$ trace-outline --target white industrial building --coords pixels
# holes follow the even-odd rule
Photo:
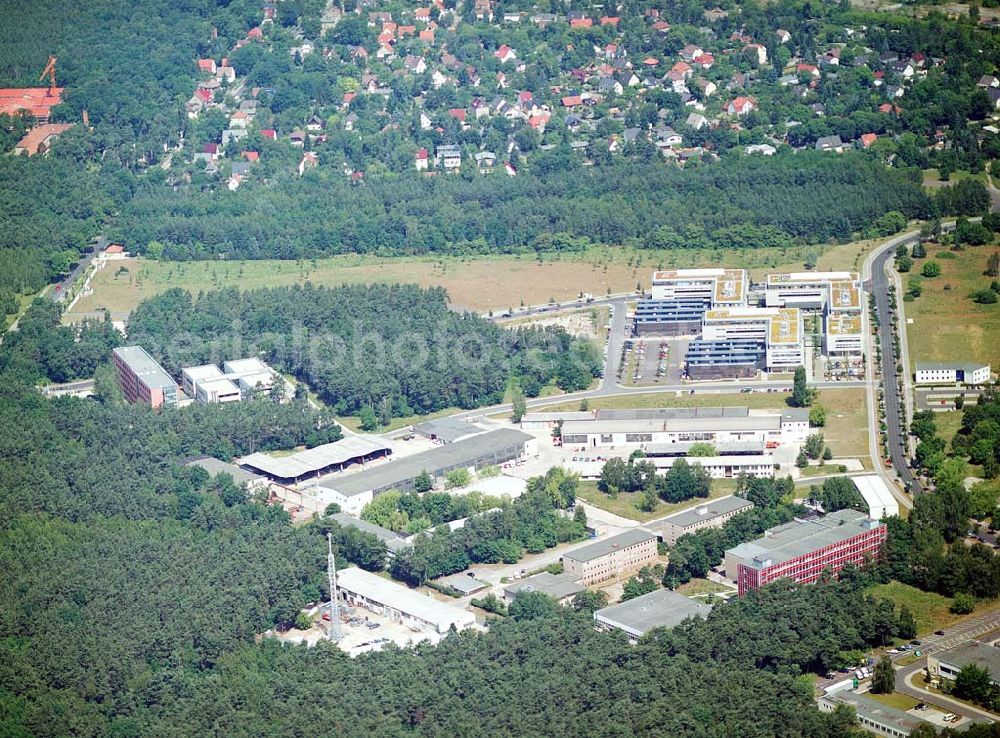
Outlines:
[[[917,362],[915,370],[915,384],[953,384],[976,385],[988,383],[991,377],[991,366],[973,363],[935,363]]]
[[[664,408],[649,410],[598,410],[591,420],[565,421],[562,426],[562,441],[564,446],[580,445],[590,448],[613,446],[707,442],[713,444],[754,443],[770,448],[786,444],[802,444],[809,432],[808,411],[793,409],[772,412],[763,410],[752,415],[747,407],[727,407],[723,408]]]
[[[711,306],[741,306],[746,304],[747,296],[747,282],[746,271],[742,269],[705,268],[701,269],[681,269],[661,270],[653,273],[651,295],[653,300],[669,300],[702,299],[707,300]]]
[[[864,499],[869,509],[869,515],[877,520],[887,517],[898,516],[899,512],[898,502],[881,476],[874,474],[851,477],[851,479],[857,489]]]
[[[363,608],[418,631],[445,634],[453,627],[460,631],[475,625],[475,617],[473,613],[453,605],[438,601],[390,580],[356,567],[350,567],[337,572],[337,583],[340,600],[350,606]]]
[[[635,642],[646,633],[655,628],[669,628],[678,625],[688,618],[707,618],[712,609],[710,605],[697,602],[678,593],[667,589],[659,589],[629,600],[595,611],[593,616],[598,630],[619,630],[627,634],[630,641]]]

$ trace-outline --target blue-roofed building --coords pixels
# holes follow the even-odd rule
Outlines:
[[[714,341],[709,341],[699,338],[690,343],[685,358],[688,376],[692,379],[751,378],[756,376],[757,372],[765,367],[766,349],[764,341],[749,339]]]
[[[695,297],[679,299],[643,299],[636,304],[634,331],[637,336],[651,335],[662,336],[673,336],[692,335],[700,333],[704,314],[709,306],[709,299]]]

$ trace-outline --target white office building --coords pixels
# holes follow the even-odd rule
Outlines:
[[[952,384],[975,385],[985,384],[989,382],[991,377],[991,366],[973,363],[932,363],[918,362],[916,366],[915,377],[916,384],[932,385],[937,384]]]
[[[846,271],[833,271],[829,272],[802,272],[783,274],[769,274],[766,280],[765,304],[770,307],[794,307],[819,310],[825,307],[829,300],[831,284],[850,284],[857,288],[860,284],[860,279],[857,273]]]
[[[757,341],[764,345],[766,354],[766,367],[772,371],[793,370],[804,363],[803,331],[801,312],[796,308],[758,307],[733,307],[729,308],[717,308],[706,311],[703,326],[703,340],[707,342],[722,342],[746,340]]]
[[[706,268],[704,269],[672,269],[653,272],[651,296],[653,300],[705,299],[713,306],[741,306],[746,304],[748,283],[745,269]]]

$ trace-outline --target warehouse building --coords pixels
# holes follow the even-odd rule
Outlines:
[[[374,536],[385,544],[390,559],[413,545],[407,538],[387,529],[343,512],[340,512],[330,516],[340,527],[349,527]]]
[[[594,411],[538,411],[526,413],[521,419],[521,429],[525,431],[542,431],[552,429],[567,421],[581,420],[585,421],[594,419]]]
[[[810,521],[795,521],[768,530],[763,537],[751,542],[741,544],[725,552],[726,576],[737,582],[740,595],[781,578],[788,578],[801,583],[814,583],[824,571],[835,573],[847,564],[862,565],[877,554],[885,540],[887,533],[886,525],[856,510],[844,509]]]
[[[709,300],[702,298],[683,298],[685,299],[667,300],[645,299],[638,301],[634,317],[634,333],[638,336],[668,336],[672,337],[698,334],[701,330],[703,315],[710,305]]]
[[[988,383],[991,377],[991,366],[973,363],[939,363],[917,362],[915,373],[916,384],[928,385],[939,384],[952,384],[977,385]]]
[[[710,301],[711,306],[738,306],[746,304],[747,294],[747,282],[746,271],[742,269],[706,268],[702,269],[672,269],[653,272],[651,294],[652,300],[675,300],[698,299]]]
[[[876,474],[853,476],[851,480],[867,504],[870,516],[876,520],[899,515],[899,509],[898,502],[882,477]]]
[[[282,484],[291,484],[336,470],[341,471],[347,467],[356,464],[363,464],[369,461],[387,456],[392,452],[391,447],[377,437],[360,434],[346,437],[334,442],[318,446],[314,448],[279,457],[260,452],[254,453],[238,459],[239,465],[245,469],[262,473],[273,481]]]
[[[140,346],[127,346],[113,349],[113,359],[119,383],[127,401],[131,403],[144,404],[155,409],[165,406],[176,406],[178,398],[178,388],[176,383],[164,369]]]
[[[886,738],[904,738],[920,727],[931,723],[916,716],[846,689],[826,693],[817,700],[820,712],[833,712],[839,706],[852,707],[859,725],[867,731]]]
[[[484,432],[485,428],[464,420],[453,418],[441,418],[423,422],[413,426],[414,433],[430,440],[440,443],[453,443]]]
[[[662,454],[664,445],[679,443],[708,442],[716,445],[754,443],[770,448],[784,444],[801,444],[809,433],[808,410],[792,409],[751,415],[748,407],[724,407],[720,408],[663,408],[648,410],[597,411],[592,420],[564,422],[562,426],[562,441],[564,446],[579,445],[590,448],[648,444],[654,444]]]
[[[342,601],[350,606],[363,608],[418,631],[445,634],[453,627],[460,631],[475,625],[474,613],[439,601],[372,573],[356,567],[350,567],[337,572],[337,584]]]
[[[566,573],[585,586],[617,577],[637,570],[654,563],[657,558],[657,537],[654,533],[640,529],[632,529],[564,554],[561,559]]]
[[[594,620],[599,630],[619,630],[627,634],[630,641],[635,642],[644,635],[655,628],[673,628],[689,618],[706,618],[712,609],[710,605],[697,602],[673,591],[665,589],[660,589],[624,602],[594,611]]]
[[[542,572],[509,585],[505,587],[503,592],[504,598],[509,604],[519,592],[540,592],[551,597],[561,604],[567,604],[580,592],[586,588],[572,576],[565,573],[557,575],[546,572]]]
[[[932,680],[937,680],[940,684],[942,680],[954,681],[962,669],[973,664],[986,670],[989,674],[993,684],[1000,686],[1000,649],[995,644],[973,641],[928,656],[927,670]]]
[[[751,501],[735,496],[728,496],[700,504],[669,516],[662,521],[662,537],[664,542],[670,546],[675,545],[680,536],[693,533],[699,530],[709,528],[720,528],[728,520],[737,515],[750,509],[754,506]]]
[[[402,492],[413,491],[416,478],[426,471],[435,481],[442,480],[448,472],[455,469],[477,470],[487,466],[497,465],[537,453],[537,442],[534,437],[513,429],[501,428],[433,448],[429,450],[353,473],[323,476],[302,491],[313,497],[315,508],[319,510],[334,501],[345,511],[356,514],[379,493],[392,489]]]
[[[267,488],[268,481],[265,476],[248,471],[236,465],[211,457],[200,457],[184,463],[188,467],[196,466],[204,470],[212,477],[225,473],[231,476],[236,484],[245,484],[250,491]]]
[[[792,307],[815,310],[821,310],[825,308],[831,297],[831,285],[849,285],[857,290],[860,284],[860,279],[857,273],[846,271],[832,271],[830,272],[803,272],[783,274],[771,274],[766,277],[765,305],[769,307]],[[860,307],[860,293],[858,293],[858,303]]]

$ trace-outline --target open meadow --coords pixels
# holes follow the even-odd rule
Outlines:
[[[926,261],[933,259],[942,267],[940,276],[933,278],[919,277],[922,294],[912,302],[906,302],[907,334],[911,371],[916,362],[973,361],[991,363],[995,368],[1000,362],[1000,304],[984,305],[975,303],[969,296],[974,291],[988,288],[992,279],[984,275],[988,258],[998,248],[994,245],[967,248],[960,252],[949,251],[947,247],[929,247],[927,259],[916,259],[912,272],[902,275],[905,290],[912,275],[917,275]],[[941,254],[952,254],[955,258],[941,258]]]
[[[609,247],[574,253],[475,257],[408,257],[386,258],[352,255],[301,261],[270,260],[169,262],[138,257],[110,263],[91,280],[92,293],[81,298],[69,314],[84,314],[107,309],[116,314],[128,313],[142,300],[175,286],[195,293],[226,287],[249,289],[311,282],[317,285],[402,282],[445,287],[455,308],[484,312],[572,299],[584,293],[600,296],[649,288],[651,271],[664,267],[746,266],[756,278],[768,271],[800,271],[809,253],[818,256],[817,269],[857,269],[863,254],[874,242],[866,241],[843,245],[751,250],[743,252],[697,249],[670,252]]]

